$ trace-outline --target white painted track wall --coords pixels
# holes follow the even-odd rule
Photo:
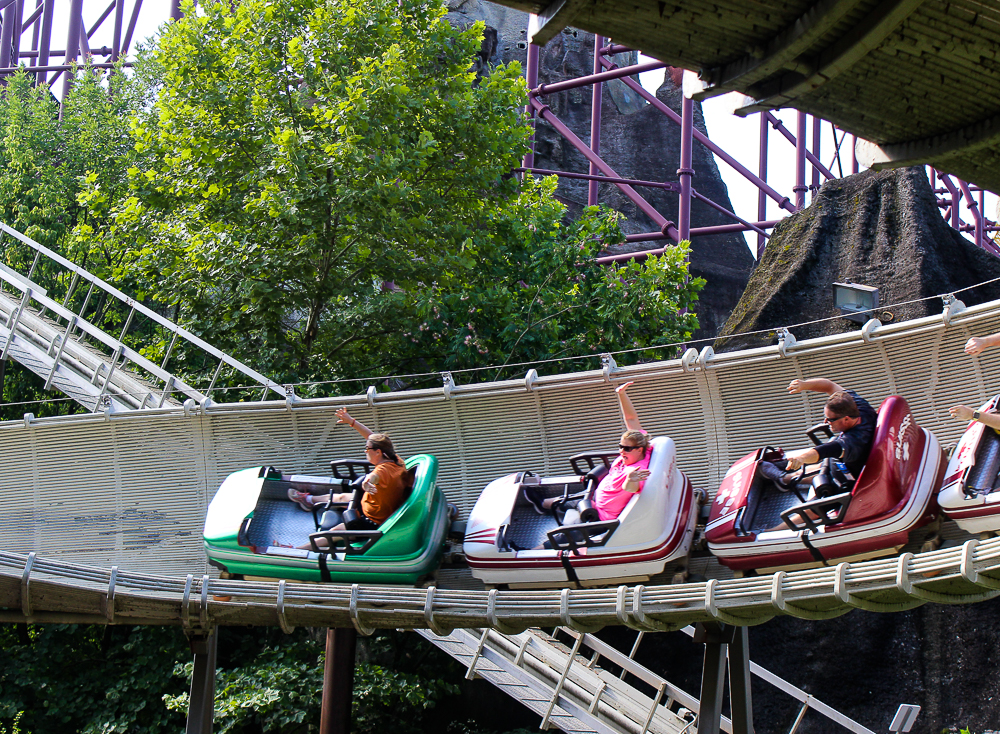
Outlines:
[[[0,423],[0,550],[38,553],[82,564],[176,575],[206,572],[200,533],[208,501],[227,473],[253,465],[269,464],[288,472],[326,474],[331,458],[362,458],[362,441],[350,427],[336,424],[335,409],[345,404],[361,422],[392,435],[402,455],[430,453],[440,458],[440,486],[466,516],[482,488],[492,479],[515,470],[565,473],[567,456],[586,450],[612,450],[622,429],[612,385],[634,378],[631,395],[647,430],[676,440],[681,468],[711,495],[731,462],[763,444],[793,448],[807,445],[803,430],[822,419],[823,395],[787,395],[785,387],[793,378],[825,376],[858,391],[875,406],[890,393],[906,396],[919,423],[934,432],[946,448],[957,440],[965,425],[948,418],[947,407],[959,402],[977,406],[1000,387],[1000,351],[972,359],[961,351],[968,337],[1000,331],[1000,302],[991,302],[956,315],[947,326],[941,316],[875,329],[868,344],[859,333],[798,343],[783,357],[776,347],[712,356],[707,360],[658,362],[617,370],[607,378],[600,371],[538,378],[528,390],[524,380],[456,387],[448,396],[440,389],[331,400],[233,404],[128,412]]]

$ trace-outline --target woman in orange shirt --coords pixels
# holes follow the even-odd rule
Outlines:
[[[373,467],[373,471],[366,475],[362,483],[364,494],[361,502],[363,517],[347,528],[342,522],[330,530],[375,530],[405,502],[406,492],[406,468],[403,461],[396,453],[391,440],[386,434],[375,433],[349,415],[345,407],[336,412],[338,422],[350,425],[366,440],[365,451],[366,459]],[[311,494],[289,489],[288,494],[290,500],[296,503],[305,511],[311,511],[315,500]],[[351,501],[354,493],[335,493],[330,500],[334,503],[346,503]],[[305,545],[301,548],[310,549],[311,545]]]

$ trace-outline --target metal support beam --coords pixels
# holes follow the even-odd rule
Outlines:
[[[799,111],[797,115],[796,152],[795,164],[796,168],[796,181],[793,191],[795,195],[795,202],[797,210],[802,210],[806,204],[805,195],[807,188],[805,181],[806,175],[806,141],[807,117],[805,112]]]
[[[347,628],[331,628],[327,630],[321,717],[320,721],[319,734],[348,734],[350,729],[357,632],[352,626]]]
[[[10,65],[11,51],[11,45],[13,36],[15,11],[14,4],[10,4],[4,9],[3,14],[2,30],[0,30],[0,67],[6,67]]]
[[[187,721],[185,734],[211,734],[213,726],[214,714],[215,674],[217,649],[217,629],[209,635],[190,638],[189,642],[194,658],[194,668],[191,686]]]
[[[716,623],[700,623],[696,626],[694,641],[705,643],[705,648],[698,720],[697,734],[721,734],[722,708],[728,643],[732,638],[734,628]]]
[[[762,114],[759,118],[759,148],[758,171],[759,180],[767,181],[769,128],[769,120]],[[766,216],[767,195],[762,188],[758,188],[758,221],[763,222]],[[756,257],[758,262],[762,256],[767,239],[762,235],[758,235]]]
[[[600,144],[603,91],[603,82],[598,81],[593,84],[592,93],[591,127],[590,146],[596,155],[600,155]],[[594,53],[593,74],[597,75],[602,71],[601,58],[601,51],[605,41],[604,36],[596,35],[594,42]],[[598,202],[599,183],[595,180],[591,180],[588,185],[588,206],[596,206]],[[597,177],[598,169],[594,162],[589,162],[589,175]]]
[[[115,5],[115,13],[112,48],[111,61],[116,62],[121,55],[122,34],[123,28],[125,4],[125,0],[116,0]]]
[[[682,111],[680,145],[680,166],[677,170],[681,188],[679,197],[678,218],[678,232],[681,240],[690,240],[691,234],[691,215],[692,179],[694,172],[692,164],[694,101],[685,96],[682,101]]]
[[[552,112],[550,108],[535,97],[528,98],[540,117],[551,124],[567,141],[593,163],[606,175],[618,178],[618,174],[611,167],[592,151]],[[633,201],[641,212],[651,219],[656,226],[675,241],[679,240],[679,235],[672,222],[668,221],[647,201],[630,186],[618,184],[618,187],[626,197]]]
[[[47,66],[49,62],[49,57],[51,45],[51,34],[53,21],[54,5],[55,0],[43,0],[43,9],[38,47],[38,55],[36,63],[37,66]],[[46,78],[46,74],[43,70],[36,74],[36,85],[44,82]]]
[[[749,630],[746,626],[736,628],[732,641],[728,646],[730,705],[733,734],[754,734],[751,691],[751,678],[749,648]]]
[[[538,84],[539,55],[540,47],[529,43],[527,51],[526,68],[526,81],[528,89],[534,89]],[[527,143],[528,151],[523,158],[522,164],[524,168],[534,168],[534,151],[536,120],[535,109],[530,98],[524,111],[532,131]]]
[[[68,22],[68,31],[64,64],[71,64],[76,61],[80,44],[80,35],[82,27],[82,10],[83,0],[71,0],[70,15]],[[62,100],[67,99],[72,82],[72,74],[66,71],[63,83]],[[60,119],[62,116],[62,106],[60,106]],[[52,82],[58,77],[57,73]]]

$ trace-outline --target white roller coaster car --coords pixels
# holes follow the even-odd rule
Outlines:
[[[525,488],[543,497],[590,497],[616,457],[612,454],[579,454],[571,457],[572,475],[546,478],[527,472],[514,473],[491,482],[479,497],[467,524],[463,551],[474,576],[491,586],[525,587],[563,585],[593,586],[646,580],[662,572],[668,563],[687,557],[698,517],[696,493],[690,481],[677,467],[675,444],[669,437],[657,437],[651,443],[650,474],[641,491],[631,498],[618,518],[600,522],[595,510],[584,503],[579,508],[581,522],[564,526],[559,502],[550,513],[540,514],[525,496]],[[547,541],[551,548],[536,548]]]

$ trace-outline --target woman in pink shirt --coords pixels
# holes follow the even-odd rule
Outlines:
[[[632,382],[627,382],[616,388],[626,428],[619,441],[619,456],[612,464],[608,473],[601,481],[595,493],[593,503],[598,512],[601,521],[613,520],[619,516],[634,494],[640,492],[650,473],[648,469],[651,453],[648,434],[641,428],[638,416],[626,392]]]
[[[633,495],[641,491],[645,481],[651,475],[648,467],[651,455],[651,450],[648,435],[642,428],[636,411],[626,391],[634,383],[629,381],[617,387],[616,391],[627,430],[621,436],[618,447],[619,455],[613,462],[609,471],[599,484],[594,496],[593,504],[599,515],[601,521],[614,520],[619,516]],[[524,495],[540,514],[547,514],[556,502],[562,501],[558,496],[541,500],[526,486]],[[576,509],[569,509],[562,524],[574,524],[580,522]]]

